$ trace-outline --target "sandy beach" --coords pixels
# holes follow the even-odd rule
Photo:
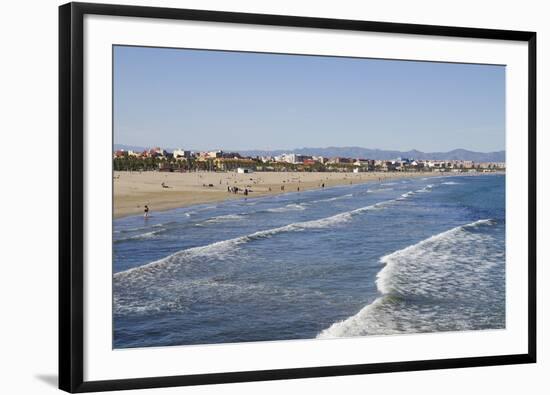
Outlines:
[[[243,191],[246,187],[249,191],[248,198],[321,188],[322,184],[328,187],[339,185],[384,181],[401,178],[440,176],[437,172],[401,173],[366,172],[362,173],[312,172],[261,172],[246,174],[238,174],[234,172],[202,172],[180,173],[156,172],[115,172],[113,177],[114,199],[114,217],[116,218],[143,213],[144,205],[148,205],[151,212],[232,199],[244,199]],[[228,187],[239,187],[239,194],[228,193]]]

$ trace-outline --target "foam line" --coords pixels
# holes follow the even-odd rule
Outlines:
[[[495,243],[493,237],[484,232],[479,232],[477,228],[494,226],[497,222],[491,219],[482,219],[471,223],[459,226],[435,235],[402,249],[381,257],[380,261],[384,266],[377,274],[376,285],[381,295],[353,316],[333,324],[318,334],[317,338],[327,338],[426,331],[467,328],[472,325],[471,315],[475,314],[475,310],[453,310],[457,315],[441,313],[437,300],[444,305],[450,301],[466,300],[468,305],[472,300],[489,305],[500,297],[498,291],[491,289],[491,282],[486,279],[495,275],[491,270],[504,260],[504,254]],[[480,322],[490,314],[484,312],[478,320]],[[429,300],[428,304],[421,304],[421,300]]]
[[[230,239],[216,242],[203,246],[195,247],[183,250],[156,261],[134,268],[129,269],[115,274],[115,278],[135,271],[146,270],[154,266],[162,266],[188,260],[190,258],[201,256],[220,255],[235,248],[240,245],[255,240],[271,237],[278,234],[287,232],[300,231],[311,229],[320,229],[329,227],[349,221],[356,215],[383,207],[389,203],[396,201],[394,200],[389,200],[338,214],[332,216],[314,220],[293,223],[279,227],[255,232],[250,234]]]

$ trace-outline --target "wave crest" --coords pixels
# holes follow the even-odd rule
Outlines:
[[[488,228],[496,225],[497,221],[490,219],[484,219],[462,225],[430,237],[415,244],[381,257],[380,261],[384,266],[377,275],[376,285],[382,295],[349,318],[335,323],[318,334],[318,338],[346,337],[379,334],[410,333],[504,327],[504,290],[493,287],[495,283],[504,284],[504,245],[487,232]]]

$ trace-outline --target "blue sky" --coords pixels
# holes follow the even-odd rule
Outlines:
[[[430,152],[463,148],[483,152],[501,150],[505,148],[505,66],[497,66],[287,55],[116,46],[114,53],[114,142],[120,144],[206,150],[289,149],[305,147],[356,146],[371,148],[404,150],[415,149]]]

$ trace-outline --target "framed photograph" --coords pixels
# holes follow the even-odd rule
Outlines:
[[[59,226],[59,387],[68,392],[98,391],[527,363],[536,362],[536,166],[536,33],[530,32],[210,11],[78,3],[69,3],[59,8],[60,209]]]

